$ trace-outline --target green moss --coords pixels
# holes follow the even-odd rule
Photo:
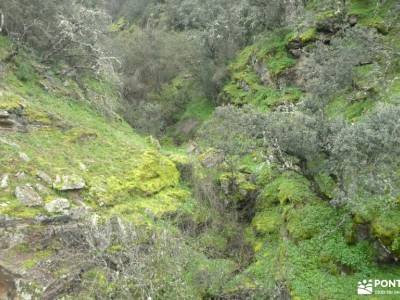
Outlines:
[[[359,19],[359,23],[367,27],[376,28],[379,32],[383,34],[387,34],[390,29],[388,25],[390,20],[388,17],[396,4],[396,0],[389,0],[379,4],[373,0],[350,0],[348,6],[348,11],[349,15],[357,16]]]
[[[399,226],[400,218],[400,212],[397,210],[388,211],[383,213],[371,223],[372,227],[373,233],[382,242],[393,250],[398,254],[400,253],[399,250],[400,228]]]
[[[251,56],[254,55],[255,50],[255,46],[253,45],[247,47],[239,53],[239,54],[233,63],[229,67],[231,71],[241,71],[246,69],[249,64]]]
[[[337,215],[334,209],[326,204],[322,202],[314,202],[306,205],[300,208],[295,209],[291,209],[288,213],[287,218],[288,222],[287,227],[289,233],[294,240],[302,240],[309,239],[318,234],[322,232],[326,232],[329,228],[333,227],[337,219]]]
[[[315,197],[310,190],[308,181],[304,178],[295,174],[288,173],[283,176],[277,179],[274,184],[277,185],[278,194],[277,195],[279,200],[281,204],[290,203],[300,203],[304,202],[309,201],[315,198]]]
[[[21,110],[24,105],[24,101],[19,96],[12,93],[7,93],[7,92],[1,95],[0,96],[0,109],[3,110],[13,111],[17,110]]]
[[[278,208],[274,208],[274,209],[267,210],[263,210],[262,212],[256,214],[252,221],[252,225],[256,232],[262,234],[266,234],[277,233],[282,223],[282,218],[280,210]]]
[[[194,256],[190,262],[188,266],[188,270],[185,275],[186,280],[189,283],[199,291],[204,291],[201,298],[205,298],[207,295],[212,296],[217,296],[221,294],[223,288],[233,272],[236,270],[236,264],[228,259],[219,259],[207,260],[202,257],[198,256]],[[192,290],[192,295],[194,295]]]
[[[68,142],[73,143],[80,143],[94,140],[98,137],[98,133],[94,130],[84,128],[80,128],[76,127],[77,128],[71,128],[73,129],[67,131],[65,135]]]
[[[276,77],[277,77],[287,69],[294,66],[296,64],[296,60],[288,55],[288,54],[284,52],[280,52],[268,59],[266,63],[268,71],[269,71],[271,76]]]
[[[34,123],[42,125],[50,126],[53,123],[49,114],[41,111],[34,110],[29,107],[24,111],[24,112],[28,121],[31,123]]]
[[[333,100],[327,105],[325,109],[327,113],[330,117],[334,117],[343,116],[347,120],[352,122],[356,121],[375,106],[376,102],[374,99],[369,98],[352,102],[348,100],[343,96],[340,96]]]
[[[112,23],[109,29],[110,32],[118,32],[123,30],[128,24],[127,20],[123,17],[120,17],[116,22]]]
[[[300,41],[304,44],[315,41],[317,38],[317,32],[315,28],[311,28],[305,31],[306,32],[301,33],[299,37]]]
[[[187,104],[185,111],[182,115],[181,120],[190,119],[194,119],[202,121],[206,121],[212,114],[214,110],[214,107],[207,98],[200,98],[198,99],[194,99]]]
[[[345,118],[350,121],[355,121],[357,120],[367,112],[371,110],[375,105],[376,103],[375,101],[371,99],[367,99],[367,100],[356,102],[349,105],[346,109],[344,113]]]
[[[315,180],[319,187],[322,193],[323,193],[329,197],[329,198],[333,198],[335,194],[336,184],[332,177],[322,171],[315,176]]]
[[[198,237],[198,242],[199,240],[200,247],[203,251],[204,252],[209,253],[209,255],[215,254],[215,256],[218,256],[224,253],[227,249],[228,245],[228,241],[227,237],[220,233],[211,231],[212,232],[206,232]]]
[[[147,194],[152,194],[157,193],[167,187],[171,187],[175,186],[179,183],[180,175],[176,167],[172,161],[153,151],[146,151],[142,156],[140,165],[133,171],[127,184],[130,188],[138,190]]]
[[[42,250],[44,251],[35,252],[32,258],[26,260],[22,263],[22,267],[26,270],[29,270],[33,268],[40,262],[50,257],[53,253],[51,250]]]

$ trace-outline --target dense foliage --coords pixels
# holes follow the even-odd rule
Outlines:
[[[368,278],[398,278],[400,253],[400,5],[398,0],[348,0],[344,1],[290,0],[69,0],[3,0],[0,4],[0,223],[11,224],[0,228],[0,241],[6,244],[0,254],[0,282],[4,258],[21,273],[21,288],[32,297],[77,299],[353,299],[359,281]],[[21,189],[41,198],[41,204],[28,206],[21,197]],[[84,181],[83,187],[62,190],[62,181]],[[70,203],[70,207],[52,211],[54,203]]]

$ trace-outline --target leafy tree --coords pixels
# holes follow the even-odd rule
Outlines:
[[[299,70],[299,75],[305,78],[305,87],[311,96],[306,104],[314,110],[324,107],[329,101],[333,97],[344,90],[352,88],[352,80],[354,67],[370,63],[382,49],[379,45],[377,36],[372,30],[356,27],[352,28],[346,29],[332,39],[329,44],[318,42],[313,50],[306,58],[305,62]]]
[[[90,69],[96,71],[111,58],[109,56],[101,44],[107,24],[110,24],[110,18],[102,11],[96,8],[90,8],[81,4],[79,1],[73,1],[66,4],[64,1],[14,0],[5,0],[0,3],[0,9],[4,14],[4,28],[8,35],[20,42],[25,44],[36,50],[42,57],[45,62],[52,61],[65,61],[78,70],[83,70]]]
[[[223,152],[225,161],[228,165],[231,172],[234,173],[236,169],[237,165],[236,165],[239,158],[249,153],[261,145],[262,141],[263,115],[257,112],[250,107],[238,108],[231,105],[218,107],[213,116],[202,128],[200,135],[207,146],[214,148]]]
[[[400,195],[398,173],[400,169],[400,129],[398,118],[400,111],[399,107],[392,105],[380,105],[361,122],[347,126],[337,134],[333,142],[332,157],[332,164],[339,180],[339,184],[342,200],[346,200],[357,198],[361,193],[366,192],[371,195],[383,195],[385,194],[393,196]]]

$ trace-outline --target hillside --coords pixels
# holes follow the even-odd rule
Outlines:
[[[100,1],[78,6],[84,30],[74,31],[77,15],[42,2],[43,7],[65,13],[59,26],[71,23],[54,43],[51,35],[18,36],[19,24],[9,23],[0,38],[0,299],[339,299],[359,299],[357,288],[366,280],[395,280],[400,278],[400,184],[399,180],[400,160],[400,4],[397,0],[293,1],[266,4],[249,1],[127,1],[111,6]],[[375,292],[370,298],[397,299],[398,287],[374,286]],[[87,39],[82,45],[72,37],[70,43],[56,48],[77,32]],[[7,9],[0,4],[0,14],[4,11],[7,19]],[[107,24],[105,12],[111,16],[112,22]]]

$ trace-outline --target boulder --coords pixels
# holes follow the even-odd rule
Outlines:
[[[7,119],[10,117],[10,113],[9,115],[8,111],[2,110],[0,110],[0,119]]]
[[[21,152],[20,154],[19,152],[19,156],[21,160],[25,162],[29,162],[30,160],[29,156],[25,153]]]
[[[18,186],[15,191],[15,195],[25,206],[29,207],[33,207],[42,206],[43,204],[43,200],[40,195],[36,192],[34,188],[28,184],[23,186]]]
[[[50,194],[50,190],[46,187],[43,185],[39,183],[36,183],[35,186],[36,190],[41,194],[44,195],[42,194],[46,195]]]
[[[8,111],[4,110],[0,110],[0,130],[1,128],[6,129],[11,129],[16,125],[15,121],[11,119],[11,115]]]
[[[52,213],[65,213],[70,207],[70,203],[68,199],[61,198],[57,198],[50,202],[45,205],[45,208],[47,212]]]
[[[52,185],[52,180],[50,176],[44,172],[42,171],[38,171],[36,175],[36,176],[44,182],[50,185]]]
[[[23,180],[26,176],[25,172],[21,171],[17,173],[16,172],[15,177],[19,180]]]
[[[8,188],[9,184],[9,174],[4,174],[1,178],[0,183],[0,187],[1,189],[5,189]]]
[[[79,176],[75,175],[66,175],[61,177],[57,175],[56,180],[53,184],[53,188],[59,191],[67,191],[80,190],[85,188],[86,184],[83,178]]]
[[[330,34],[337,32],[341,27],[341,15],[335,12],[331,11],[327,11],[317,16],[316,28],[318,32],[322,32]]]

